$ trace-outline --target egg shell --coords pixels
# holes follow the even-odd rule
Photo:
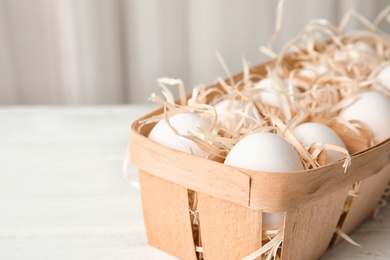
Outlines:
[[[242,119],[245,108],[245,104],[238,100],[222,100],[214,105],[218,116],[219,121],[226,127],[231,130],[234,130],[241,119]],[[256,120],[256,116],[261,118],[260,114],[252,110],[248,110],[248,117],[244,121],[244,126],[249,125],[252,121]]]
[[[297,126],[291,130],[292,133],[303,146],[310,146],[315,143],[319,143],[335,145],[343,148],[347,149],[344,143],[334,130],[327,126],[323,124],[314,122],[307,122]],[[345,154],[337,151],[328,150],[327,153],[326,163],[330,163],[336,161],[345,157]]]
[[[316,71],[308,69],[302,69],[297,72],[298,75],[309,79],[314,79],[318,77],[318,73]]]
[[[306,65],[303,69],[301,69],[296,73],[299,75],[310,79],[314,79],[321,75],[326,73],[327,71],[328,73],[328,69],[325,65],[309,64],[310,65]]]
[[[274,230],[278,229],[283,226],[285,216],[285,212],[268,213],[264,212],[263,211],[262,218],[262,224],[263,230]]]
[[[224,113],[222,112],[229,111],[240,110],[244,108],[244,104],[241,101],[237,100],[222,100],[214,105],[214,109],[215,108],[217,112]]]
[[[371,54],[373,54],[375,51],[374,47],[371,45],[363,41],[357,41],[359,42],[355,42],[355,44],[350,44],[353,45],[354,45],[357,50]]]
[[[377,81],[382,85],[388,89],[390,90],[390,64],[389,64],[382,69],[377,76]]]
[[[281,86],[277,85],[277,83],[272,79],[267,77],[259,81],[254,85],[254,89],[265,89],[265,91],[262,91],[257,94],[256,93],[255,99],[259,99],[263,103],[276,107],[280,107],[280,101],[276,93],[281,92],[281,93],[286,92],[288,92],[288,83],[285,79],[280,81],[284,84]],[[293,93],[299,93],[300,91],[294,85],[293,88]],[[271,89],[274,91],[267,91]]]
[[[224,163],[228,165],[251,170],[269,172],[286,172],[299,171],[304,169],[297,154],[285,139],[275,134],[258,132],[247,136],[240,140],[232,149],[229,153]],[[285,214],[284,212],[270,213],[263,212],[263,230],[272,230],[277,229],[283,226]]]
[[[287,172],[303,170],[303,167],[298,156],[291,146],[284,138],[272,133],[259,132],[247,136],[243,138],[231,149],[226,158],[224,163],[228,165],[251,170],[269,172]]]
[[[361,93],[356,96],[356,101],[346,107],[340,112],[339,116],[346,120],[359,120],[368,126],[372,132],[374,139],[376,143],[383,141],[390,137],[390,98],[386,96],[380,92],[376,91],[367,91]]]
[[[156,124],[149,134],[148,138],[164,146],[198,156],[202,156],[205,152],[199,148],[199,147],[196,143],[184,137],[175,134],[175,133],[170,127],[167,123],[165,119],[163,119]],[[175,128],[181,135],[186,135],[190,132],[194,133],[197,132],[197,128],[203,129],[207,130],[210,126],[210,122],[204,119],[196,113],[189,112],[185,113],[181,113],[173,116],[169,119],[171,126]]]
[[[352,59],[358,62],[364,62],[363,56],[364,57],[374,57],[373,55],[374,51],[373,47],[366,43],[360,41],[353,44],[351,43],[346,45],[344,49],[336,53],[334,59],[337,60],[341,60]]]

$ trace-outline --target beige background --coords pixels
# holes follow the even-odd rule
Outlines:
[[[243,0],[239,1],[227,0],[103,0],[0,0],[0,105],[21,104],[96,104],[139,103],[146,102],[151,93],[158,90],[156,79],[164,76],[183,79],[188,89],[196,84],[202,83],[206,85],[212,83],[217,76],[226,76],[218,62],[215,53],[216,49],[220,52],[232,72],[237,74],[241,69],[241,56],[243,55],[254,65],[266,59],[258,50],[260,46],[267,44],[274,27],[277,1],[265,0]],[[312,18],[324,18],[337,23],[348,9],[354,9],[371,20],[390,2],[386,0],[286,0],[284,6],[283,25],[282,32],[275,45],[276,50],[299,31]],[[353,21],[350,28],[357,28],[359,22]],[[382,24],[385,30],[390,31],[389,24]]]

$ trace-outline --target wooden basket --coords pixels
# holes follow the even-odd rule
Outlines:
[[[182,259],[197,260],[197,255],[194,240],[202,239],[203,259],[241,259],[262,247],[262,212],[285,212],[283,240],[280,256],[281,260],[316,259],[326,251],[330,244],[337,243],[336,227],[348,233],[370,215],[377,206],[390,180],[389,154],[390,148],[390,139],[352,155],[352,163],[345,174],[342,166],[344,161],[335,162],[312,170],[284,173],[269,173],[240,169],[209,160],[197,157],[159,145],[146,137],[153,126],[145,126],[139,129],[139,121],[164,112],[161,108],[136,121],[132,126],[130,155],[132,161],[138,168],[144,219],[149,244]],[[193,227],[194,213],[189,210],[190,197],[195,191],[197,195],[197,206],[200,230],[199,237],[194,237]],[[355,139],[340,126],[334,126],[347,145],[359,146],[359,140]],[[351,185],[361,182],[359,193],[360,197],[350,197]],[[251,69],[257,73],[265,71],[265,64]]]

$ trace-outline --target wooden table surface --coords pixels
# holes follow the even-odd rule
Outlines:
[[[139,190],[129,186],[122,175],[122,163],[129,140],[129,127],[132,121],[154,108],[150,105],[134,105],[128,106],[72,107],[0,107],[0,259],[175,259],[175,258],[147,245],[145,230],[143,223]],[[390,259],[390,205],[382,210],[377,219],[368,220],[350,236],[357,242],[364,247],[359,248],[344,241],[324,256],[322,260]],[[136,168],[129,164],[129,176],[137,181]]]

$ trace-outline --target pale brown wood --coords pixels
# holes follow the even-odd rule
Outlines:
[[[308,203],[297,208],[291,210],[286,213],[285,233],[282,248],[282,260],[294,260],[298,259],[303,260],[309,260],[318,259],[326,250],[335,232],[338,221],[343,209],[344,203],[348,193],[348,188],[344,188],[316,201]]]
[[[181,259],[187,260],[196,260],[196,256],[191,227],[187,189],[184,187],[159,178],[140,170],[139,173],[139,178],[141,189],[142,206],[148,242],[152,246],[156,247]]]
[[[318,164],[322,166],[326,164],[327,155],[327,151],[326,150],[322,150],[324,151],[321,151],[316,160],[318,163]],[[309,149],[309,153],[311,154],[317,149],[312,147]]]
[[[352,164],[345,174],[342,167],[343,161],[328,164],[313,170],[297,172],[281,173],[270,173],[258,172],[240,169],[243,172],[251,176],[251,193],[250,208],[259,209],[269,212],[283,212],[288,210],[318,199],[343,188],[348,187],[355,183],[379,172],[389,161],[387,153],[390,149],[390,140],[360,153],[355,154],[352,158]]]
[[[254,210],[223,200],[202,193],[198,193],[198,206],[200,221],[200,225],[203,251],[205,260],[215,260],[219,259],[224,260],[233,260],[240,259],[252,253],[261,247],[262,221],[262,212]]]
[[[383,169],[377,174],[366,179],[362,181],[358,191],[359,196],[353,198],[351,207],[350,207],[345,219],[342,224],[341,228],[344,233],[348,234],[351,232],[366,219],[373,216],[374,211],[378,206],[378,204],[382,197],[389,184],[390,180],[390,163]],[[341,239],[339,238],[337,242]]]
[[[361,151],[368,148],[370,146],[369,139],[370,134],[368,130],[366,129],[360,129],[360,135],[355,134],[353,131],[344,125],[339,123],[334,123],[329,126],[338,134],[345,144],[350,154],[353,154]]]
[[[320,198],[340,189],[351,185],[379,172],[389,161],[388,154],[390,148],[390,139],[356,154],[352,155],[352,164],[345,174],[342,167],[343,161],[331,163],[313,170],[284,173],[275,173],[259,172],[236,168],[194,156],[162,146],[150,140],[136,131],[134,125],[131,141],[131,160],[138,167],[150,173],[193,190],[201,192],[245,206],[269,212],[283,212],[303,204]]]
[[[209,194],[219,198],[225,199],[244,206],[248,206],[249,200],[250,177],[245,174],[232,167],[228,167],[220,163],[205,159],[200,158],[162,146],[135,132],[133,132],[131,139],[131,161],[139,168],[151,174],[183,186],[189,189]]]

